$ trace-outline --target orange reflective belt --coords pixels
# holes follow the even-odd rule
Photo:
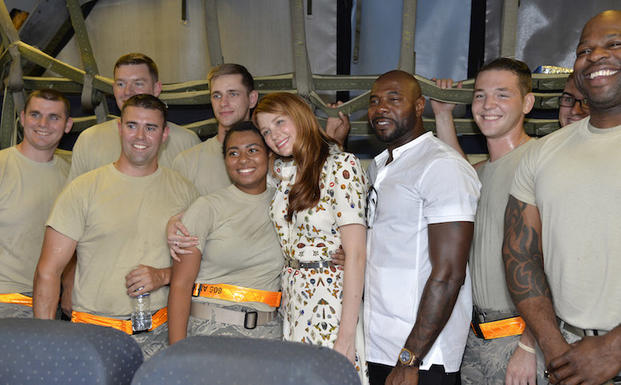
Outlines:
[[[525,328],[525,323],[522,318],[523,317],[514,317],[500,320],[478,324],[484,339],[491,339],[504,337],[518,335],[522,334]],[[476,332],[474,325],[472,329]]]
[[[281,297],[281,292],[274,292],[261,290],[226,284],[203,284],[195,283],[193,288],[192,297],[203,297],[221,299],[236,302],[255,302],[264,303],[273,307],[277,307],[280,305]]]
[[[85,323],[108,327],[114,328],[130,335],[133,334],[132,324],[131,320],[121,320],[113,318],[95,315],[83,312],[72,311],[72,317],[71,321],[75,323]],[[152,316],[152,327],[148,330],[151,331],[167,322],[167,309],[166,307],[159,310],[154,314]]]
[[[6,294],[0,294],[0,302],[5,303],[17,304],[24,305],[32,307],[32,298],[22,294],[16,293],[10,293]]]

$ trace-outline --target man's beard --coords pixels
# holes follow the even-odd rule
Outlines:
[[[393,119],[384,117],[383,119],[392,121],[394,126],[394,130],[386,135],[381,135],[375,127],[375,124],[372,123],[375,133],[376,137],[381,141],[385,143],[390,143],[401,137],[405,134],[410,130],[403,122],[399,122]]]

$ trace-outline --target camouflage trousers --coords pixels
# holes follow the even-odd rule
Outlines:
[[[150,358],[158,352],[168,347],[168,324],[166,323],[149,332],[132,335],[132,338],[137,342],[141,349],[145,361]]]
[[[469,333],[461,367],[461,374],[462,384],[467,385],[471,384],[476,385],[501,385],[505,384],[505,376],[508,362],[517,346],[520,336],[514,336],[485,340],[477,337],[471,329]],[[537,348],[537,385],[547,384],[548,382],[543,375],[545,369],[545,365],[542,353]]]
[[[276,318],[266,324],[259,326],[253,329],[247,329],[242,326],[236,325],[232,325],[218,322],[213,319],[204,319],[191,316],[189,318],[187,332],[187,336],[197,336],[201,335],[218,336],[244,337],[266,339],[282,340],[283,332],[282,319],[280,313]],[[246,308],[242,306],[237,305],[233,306],[227,306],[226,309],[239,311]]]
[[[33,312],[32,307],[25,305],[5,303],[0,303],[0,319],[5,318],[33,318]]]

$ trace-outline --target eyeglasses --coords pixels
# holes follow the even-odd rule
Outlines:
[[[575,98],[574,96],[568,93],[563,93],[559,98],[559,106],[566,107],[574,107],[576,103],[579,103],[582,108],[587,108],[589,107],[588,102],[586,98],[580,99]]]
[[[375,218],[377,201],[377,192],[375,188],[371,186],[368,192],[367,199],[367,208],[366,212],[367,220],[367,227],[371,229]]]

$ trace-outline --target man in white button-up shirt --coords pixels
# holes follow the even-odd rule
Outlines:
[[[425,101],[415,78],[404,71],[391,71],[379,77],[373,85],[368,112],[369,120],[379,139],[387,144],[387,150],[378,155],[369,167],[369,179],[373,184],[369,196],[367,249],[368,253],[365,292],[365,338],[371,384],[414,384],[459,384],[459,368],[466,341],[471,314],[471,294],[470,279],[466,268],[480,184],[473,168],[454,150],[423,129],[422,116]]]

